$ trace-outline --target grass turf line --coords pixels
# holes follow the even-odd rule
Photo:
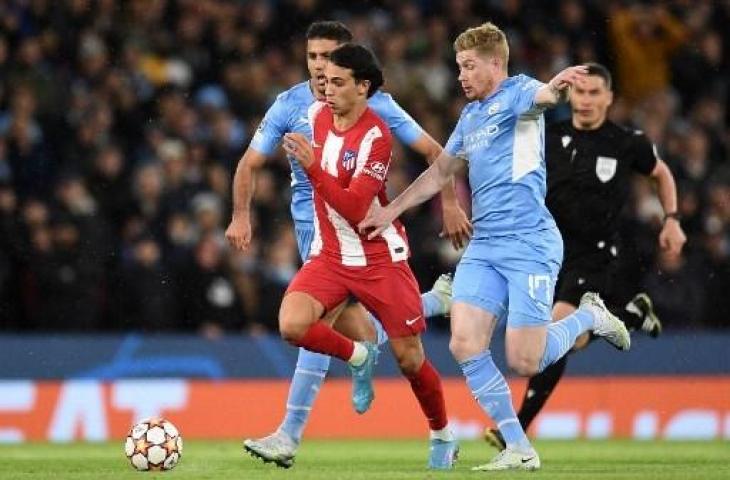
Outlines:
[[[137,472],[132,469],[123,453],[123,442],[96,444],[72,444],[66,445],[39,443],[16,445],[0,445],[0,479],[114,479],[158,477],[173,479],[210,479],[233,478],[312,480],[325,478],[353,480],[392,479],[473,479],[483,477],[529,475],[529,479],[654,479],[668,480],[693,478],[704,479],[730,479],[729,441],[702,442],[618,441],[541,441],[535,443],[544,466],[539,472],[505,473],[471,472],[470,467],[486,462],[495,452],[482,441],[463,442],[460,461],[454,472],[430,472],[425,467],[428,450],[428,442],[419,440],[397,441],[346,440],[316,441],[304,441],[293,468],[286,470],[256,460],[244,453],[239,441],[186,441],[182,461],[173,471],[160,473]]]

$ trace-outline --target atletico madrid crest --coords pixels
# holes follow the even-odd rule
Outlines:
[[[356,160],[357,155],[355,151],[347,149],[343,154],[342,161],[343,170],[349,171],[355,168]]]

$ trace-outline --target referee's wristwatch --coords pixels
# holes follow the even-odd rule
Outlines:
[[[663,223],[665,223],[669,219],[674,219],[678,222],[682,221],[681,220],[681,216],[678,211],[675,211],[671,212],[665,213]]]

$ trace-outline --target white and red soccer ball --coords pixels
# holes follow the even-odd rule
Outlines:
[[[176,466],[182,454],[183,442],[178,429],[170,422],[162,418],[154,417],[142,421],[132,426],[125,440],[125,454],[134,468],[140,471],[159,471],[170,470]]]

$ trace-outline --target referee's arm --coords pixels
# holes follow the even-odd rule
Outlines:
[[[656,164],[650,175],[656,182],[657,193],[665,213],[665,217],[659,237],[660,248],[670,254],[676,255],[680,254],[683,246],[686,242],[686,237],[681,227],[679,220],[676,184],[673,175],[667,165],[663,160],[657,158]]]

